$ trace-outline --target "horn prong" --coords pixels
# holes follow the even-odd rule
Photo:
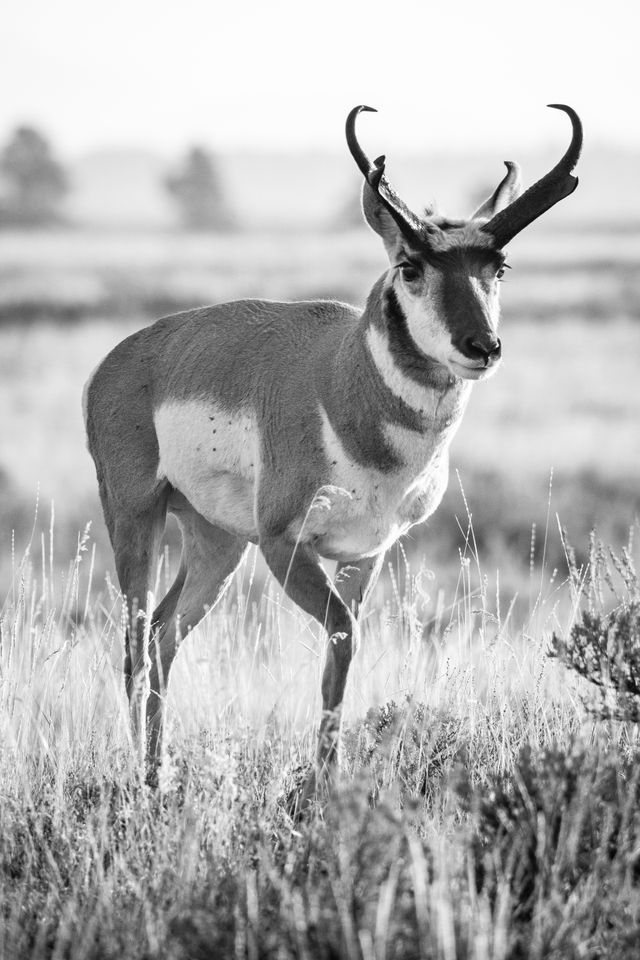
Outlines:
[[[355,129],[356,119],[361,112],[377,112],[374,108],[362,105],[353,108],[348,115],[345,130],[348,147],[358,167],[364,176],[370,188],[375,192],[394,220],[402,233],[407,239],[415,241],[420,228],[420,221],[395,193],[384,176],[386,159],[385,155],[381,155],[372,162],[367,156],[357,140]]]
[[[544,176],[530,187],[517,199],[506,208],[495,215],[490,221],[483,225],[482,230],[491,234],[499,247],[503,247],[518,233],[558,202],[571,194],[578,186],[578,178],[572,175],[581,153],[583,138],[582,123],[576,111],[570,106],[563,104],[547,104],[551,108],[561,110],[568,115],[572,125],[572,138],[568,148],[559,162]]]

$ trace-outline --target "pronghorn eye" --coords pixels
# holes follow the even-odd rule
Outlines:
[[[496,278],[499,280],[502,279],[505,273],[505,267],[501,267],[497,270],[496,274]]]
[[[398,265],[401,271],[403,279],[409,283],[418,279],[420,275],[420,271],[414,264],[407,262]]]

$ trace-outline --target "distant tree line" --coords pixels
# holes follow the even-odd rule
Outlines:
[[[32,126],[18,126],[0,151],[0,228],[26,228],[45,227],[65,222],[63,203],[70,189],[70,178],[55,154],[47,138]],[[163,185],[171,196],[181,222],[185,228],[193,230],[228,230],[234,227],[234,218],[225,198],[216,161],[212,154],[201,146],[189,149],[177,169],[166,178]]]
[[[56,223],[60,218],[60,206],[69,188],[68,178],[61,164],[56,160],[45,137],[33,127],[19,126],[13,133],[0,154],[0,223],[5,226],[32,227]]]
[[[35,127],[23,125],[16,128],[0,151],[0,228],[33,228],[65,223],[64,202],[71,188],[70,178],[45,135]],[[162,185],[172,200],[178,218],[185,230],[226,231],[236,228],[237,222],[227,199],[215,156],[203,146],[192,146],[173,170],[163,178]],[[354,175],[344,196],[325,224],[331,230],[347,230],[363,227],[360,199],[360,184]],[[489,194],[489,189],[477,192],[484,197]]]

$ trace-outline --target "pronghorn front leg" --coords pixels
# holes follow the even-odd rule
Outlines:
[[[341,597],[354,616],[358,618],[361,608],[368,598],[376,583],[386,554],[382,553],[376,556],[352,562],[340,561],[337,566],[334,581],[336,587]]]
[[[307,544],[293,543],[281,536],[272,537],[264,536],[260,540],[260,546],[267,564],[290,598],[326,628],[328,635],[328,647],[322,682],[323,712],[319,736],[317,757],[320,769],[325,768],[335,759],[339,734],[341,709],[348,672],[353,652],[353,618],[347,606],[332,586],[319,560],[317,553]]]

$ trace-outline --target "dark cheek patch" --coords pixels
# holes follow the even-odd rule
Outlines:
[[[385,290],[383,305],[383,313],[390,352],[395,364],[406,377],[426,388],[441,389],[443,385],[442,365],[423,352],[415,342],[410,332],[407,320],[393,288]]]

